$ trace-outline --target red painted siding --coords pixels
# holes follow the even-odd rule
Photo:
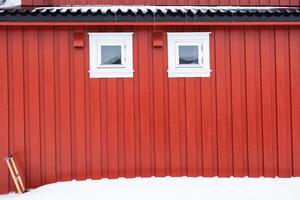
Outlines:
[[[299,0],[158,0],[116,0],[112,1],[108,0],[22,0],[23,5],[232,5],[232,6],[236,5],[249,6],[247,5],[263,6],[267,5],[280,6],[296,5],[300,5]]]
[[[300,150],[300,128],[299,124],[300,112],[299,100],[300,70],[300,28],[296,26],[285,27],[279,26],[250,27],[234,26],[230,27],[220,26],[184,28],[157,27],[154,31],[163,31],[163,47],[152,47],[152,27],[137,27],[115,28],[90,26],[92,27],[1,27],[0,32],[0,124],[1,128],[0,153],[1,158],[8,154],[13,154],[29,189],[44,184],[64,180],[93,178],[97,179],[101,178],[165,176],[218,176],[283,177],[300,176],[300,154],[296,153]],[[96,31],[134,31],[134,78],[118,79],[89,79],[88,37],[86,33]],[[166,31],[211,31],[211,64],[213,72],[211,78],[167,78],[167,54]],[[14,189],[4,162],[0,162],[0,194]],[[73,48],[73,31],[83,31],[85,36],[84,48]]]

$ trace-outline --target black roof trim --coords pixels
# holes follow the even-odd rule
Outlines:
[[[300,21],[300,7],[253,7],[215,6],[211,7],[195,6],[67,6],[65,7],[39,7],[35,8],[24,7],[0,9],[0,21],[12,22],[16,21],[29,22],[49,22],[53,21],[58,22],[86,22],[109,21],[119,22],[130,21],[144,21],[148,22],[155,21],[186,21],[190,22],[197,21]]]

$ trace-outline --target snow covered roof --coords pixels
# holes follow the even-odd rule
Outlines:
[[[151,6],[143,5],[139,6],[109,5],[102,5],[100,6],[70,6],[48,7],[35,7],[33,8],[23,7],[7,9],[0,9],[0,21],[8,20],[8,17],[1,19],[1,16],[23,16],[19,19],[17,18],[14,20],[27,20],[23,17],[28,17],[33,21],[41,17],[45,20],[54,20],[61,19],[61,21],[68,20],[75,20],[84,21],[86,20],[91,21],[95,20],[96,21],[125,21],[123,20],[132,21],[147,21],[160,20],[164,21],[181,20],[189,21],[210,20],[224,21],[232,20],[232,17],[239,18],[246,21],[250,18],[255,21],[258,16],[263,20],[273,20],[272,17],[282,17],[286,20],[300,21],[300,7],[265,7],[231,6]]]

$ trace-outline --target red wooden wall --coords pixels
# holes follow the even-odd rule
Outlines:
[[[160,5],[241,5],[245,6],[250,5],[255,6],[264,5],[283,6],[296,5],[296,6],[300,5],[300,0],[22,0],[22,5],[94,5],[98,4],[107,5]]]
[[[300,176],[300,86],[300,27],[222,27],[205,28],[198,27],[173,29],[164,27],[161,31],[211,31],[211,56],[212,76],[208,78],[167,78],[167,62],[166,33],[163,48],[152,48],[152,27],[105,28],[39,27],[0,27],[0,149],[0,159],[9,154],[13,154],[28,188],[36,187],[48,183],[64,180],[108,177],[110,178],[143,176],[220,176],[283,177]],[[72,38],[74,30],[93,31],[134,31],[134,79],[88,79],[88,37],[85,33],[85,48],[73,48]],[[0,194],[14,189],[4,161],[0,161]]]

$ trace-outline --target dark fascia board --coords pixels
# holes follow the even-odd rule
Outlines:
[[[209,21],[230,22],[239,21],[243,22],[268,21],[300,21],[300,13],[290,13],[292,14],[281,13],[265,14],[246,14],[222,13],[215,13],[197,14],[195,15],[187,13],[188,14],[178,14],[180,13],[172,14],[164,14],[156,13],[158,14],[147,13],[143,14],[139,13],[135,14],[131,13],[123,14],[125,13],[109,13],[105,14],[97,13],[98,14],[89,13],[77,14],[79,13],[71,14],[65,14],[57,13],[53,14],[31,13],[8,13],[4,14],[0,14],[0,22],[66,22],[130,22],[164,22],[173,21],[190,22]]]

